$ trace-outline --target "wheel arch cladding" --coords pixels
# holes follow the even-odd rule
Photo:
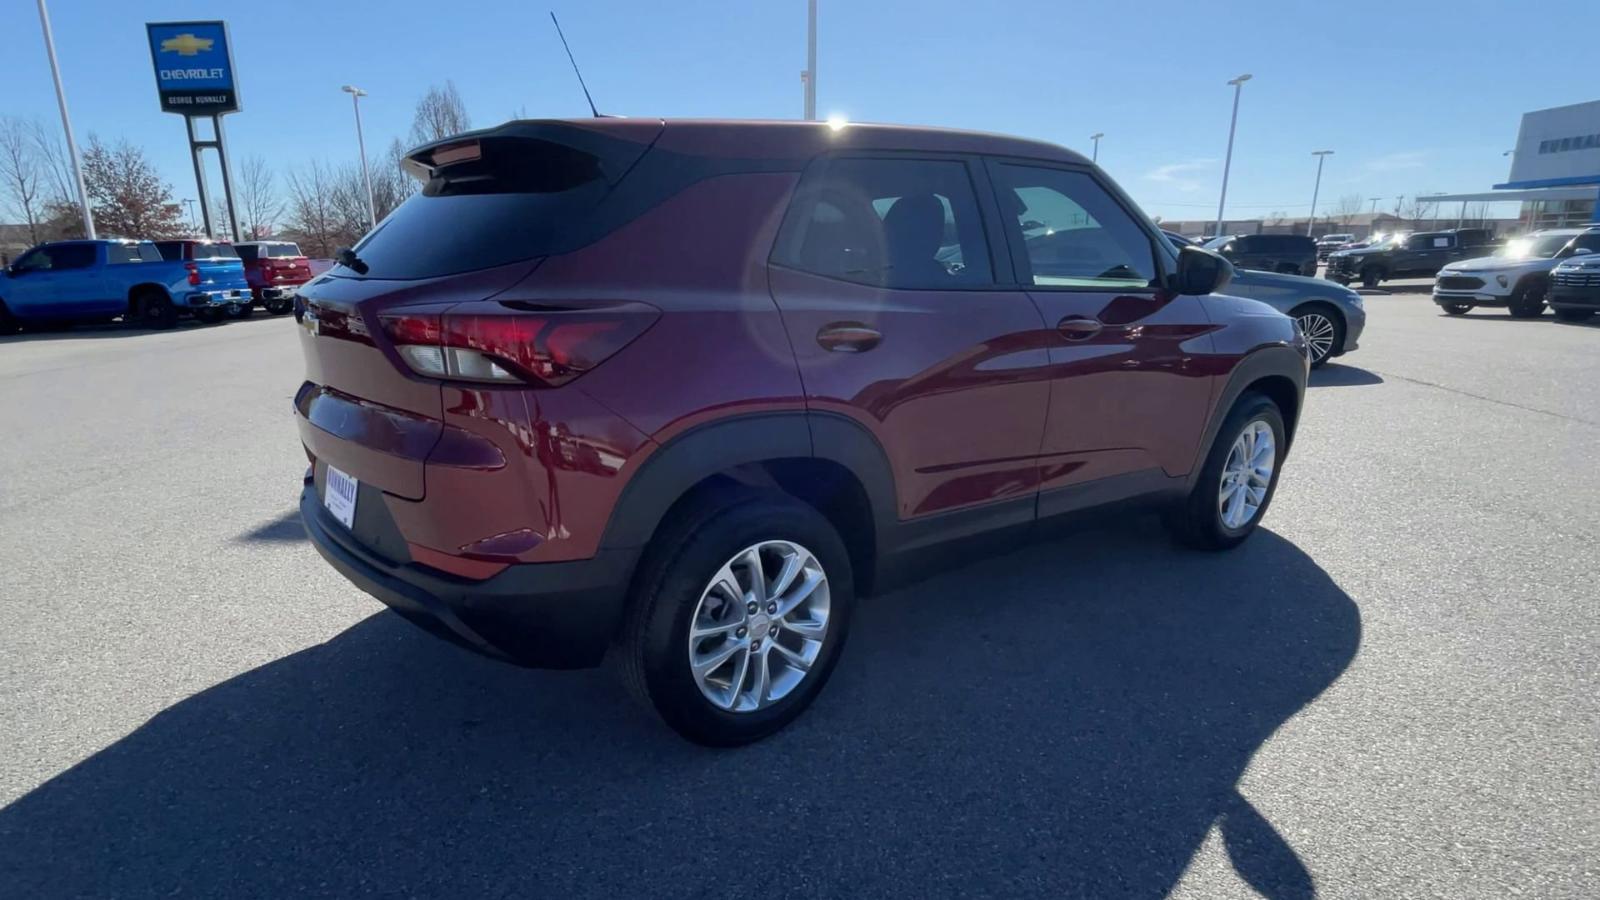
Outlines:
[[[837,528],[849,549],[859,592],[871,584],[879,546],[894,513],[893,473],[880,446],[861,426],[835,415],[797,411],[741,415],[700,425],[668,442],[653,454],[630,479],[611,514],[600,545],[607,548],[639,548],[648,544],[665,518],[681,504],[723,485],[741,484],[776,488],[815,508]]]
[[[1256,350],[1241,360],[1225,382],[1208,422],[1197,460],[1188,479],[1191,485],[1199,476],[1205,457],[1214,443],[1223,422],[1245,392],[1253,390],[1266,396],[1278,406],[1283,417],[1286,431],[1285,450],[1291,446],[1301,408],[1307,376],[1306,360],[1299,351],[1287,346],[1272,346]]]

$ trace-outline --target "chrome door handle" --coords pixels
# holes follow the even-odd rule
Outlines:
[[[828,351],[851,353],[865,352],[877,346],[882,341],[882,334],[873,328],[858,322],[837,322],[823,326],[817,334],[816,339],[819,345]]]
[[[1057,329],[1066,340],[1086,340],[1096,335],[1102,330],[1103,326],[1098,320],[1079,316],[1068,316],[1058,322]]]

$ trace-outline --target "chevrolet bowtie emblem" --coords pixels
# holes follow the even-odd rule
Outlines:
[[[194,56],[203,51],[210,51],[214,43],[214,39],[201,39],[190,33],[184,33],[172,38],[166,39],[161,42],[161,52],[175,52],[181,56]]]

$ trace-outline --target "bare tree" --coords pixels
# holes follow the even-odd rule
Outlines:
[[[252,156],[245,159],[239,170],[237,206],[241,220],[241,230],[247,240],[264,239],[272,234],[283,211],[284,203],[277,189],[276,178],[265,159],[259,156]]]
[[[1399,214],[1403,218],[1409,221],[1410,225],[1413,229],[1421,227],[1422,221],[1432,217],[1437,206],[1437,201],[1425,196],[1416,196],[1403,206]]]
[[[147,239],[160,238],[182,234],[185,229],[181,221],[179,204],[173,198],[170,186],[164,182],[142,150],[124,140],[110,147],[91,134],[83,158],[84,180],[97,224],[107,235]]]
[[[288,196],[285,233],[295,238],[310,257],[329,258],[339,247],[352,245],[359,231],[354,231],[339,209],[339,173],[319,161],[312,161],[300,170],[288,174]],[[365,210],[363,205],[353,220],[358,223],[364,220]]]
[[[396,138],[390,145],[386,157],[373,162],[370,166],[372,180],[374,204],[377,219],[381,221],[403,202],[419,189],[418,183],[403,170],[402,163],[407,148]]]
[[[1337,201],[1330,219],[1336,218],[1342,228],[1348,228],[1356,216],[1360,214],[1364,205],[1363,196],[1359,193],[1343,194]]]
[[[1280,210],[1274,210],[1265,217],[1266,224],[1270,227],[1275,227],[1283,225],[1287,221],[1288,217],[1287,212]]]
[[[416,107],[411,134],[412,144],[418,145],[470,130],[471,122],[463,101],[452,81],[447,80],[443,87],[431,86]]]
[[[28,230],[30,243],[40,242],[39,218],[43,212],[44,200],[42,196],[44,173],[29,122],[14,116],[0,117],[0,192],[0,200],[7,201],[0,210],[10,209],[13,215],[20,215]]]

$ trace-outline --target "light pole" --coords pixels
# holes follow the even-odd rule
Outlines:
[[[37,4],[44,40],[51,69],[76,186],[80,210],[86,238],[93,240],[97,238],[93,217],[87,197],[79,156],[72,129],[53,41],[53,36],[45,0],[38,0]]]
[[[808,0],[807,66],[802,75],[805,89],[804,96],[804,120],[809,121],[816,121],[816,56],[817,34],[817,0]]]
[[[1098,147],[1100,139],[1104,137],[1104,133],[1096,133],[1090,136],[1090,138],[1093,143],[1092,158],[1092,162],[1097,162],[1098,154]]]
[[[1318,165],[1310,216],[1308,223],[1307,235],[1311,236],[1314,226],[1317,202],[1320,189],[1320,180],[1326,156],[1335,153],[1331,150],[1314,151],[1312,155],[1318,157]]]
[[[192,198],[184,198],[180,202],[186,205],[191,226],[191,231],[197,231],[197,227],[194,216],[194,208],[196,201]]]
[[[1232,111],[1222,184],[1216,227],[1216,234],[1221,236],[1223,228],[1223,219],[1227,187],[1231,165],[1231,157],[1234,141],[1239,103],[1243,84],[1253,77],[1249,74],[1243,74],[1227,82],[1236,88]]]
[[[362,171],[366,192],[367,204],[369,216],[369,228],[376,226],[375,206],[367,159],[364,147],[364,140],[359,109],[359,98],[366,95],[366,91],[351,85],[343,85],[340,90],[351,94],[354,111]]]

